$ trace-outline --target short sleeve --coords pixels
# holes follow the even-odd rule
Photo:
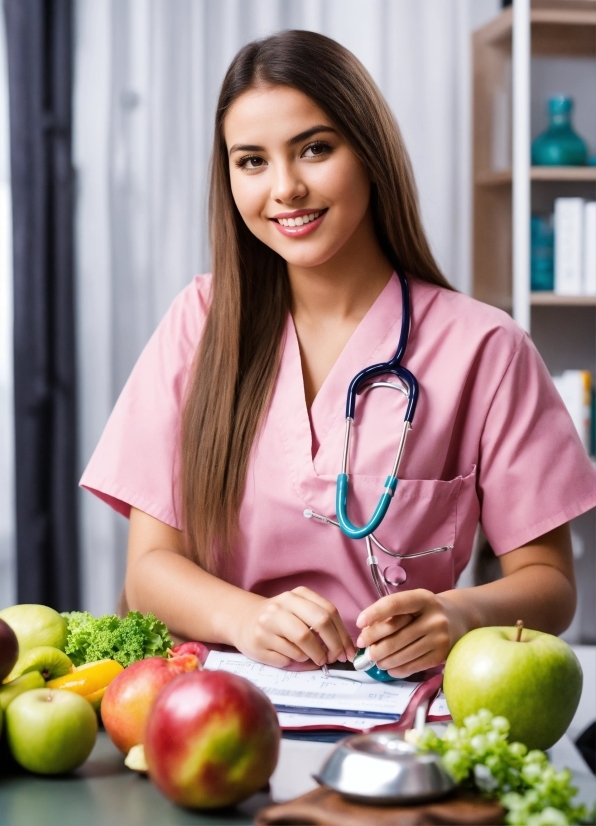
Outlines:
[[[581,442],[570,417],[537,350],[529,337],[523,335],[498,386],[489,408],[481,439],[479,471],[479,495],[481,502],[481,520],[484,532],[497,556],[513,550],[596,506],[596,472]]]
[[[179,445],[182,408],[187,381],[204,327],[208,309],[210,282],[209,276],[198,276],[175,300],[141,354],[115,406],[97,446],[79,483],[128,518],[132,506],[175,528],[181,529],[179,498]]]

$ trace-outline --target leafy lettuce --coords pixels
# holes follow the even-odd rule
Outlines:
[[[160,621],[151,613],[143,614],[137,611],[130,611],[123,620],[114,615],[105,615],[95,619],[89,612],[68,612],[61,614],[68,622],[68,634],[65,651],[76,666],[109,658],[118,662],[124,667],[144,658],[155,656],[167,657],[167,650],[173,647],[173,642],[164,623]]]

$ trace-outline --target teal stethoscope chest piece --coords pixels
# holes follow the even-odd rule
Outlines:
[[[352,380],[348,389],[346,404],[346,425],[341,472],[337,477],[336,498],[337,521],[308,509],[303,510],[305,517],[336,526],[350,539],[365,539],[367,551],[367,562],[376,590],[380,597],[389,595],[407,580],[407,573],[402,564],[403,560],[442,552],[452,549],[452,545],[408,554],[398,553],[388,549],[375,537],[374,532],[384,519],[398,486],[398,474],[408,434],[411,429],[419,393],[418,383],[414,375],[401,364],[408,342],[411,318],[409,288],[405,275],[398,269],[402,298],[402,316],[399,343],[394,357],[389,361],[370,366],[359,372]],[[406,396],[407,402],[402,431],[395,459],[376,507],[368,522],[362,526],[354,525],[348,517],[347,508],[349,484],[349,458],[352,431],[355,425],[356,397],[380,387],[397,390]],[[354,662],[356,669],[364,671],[376,679],[385,681],[393,679],[373,662],[366,649],[363,653],[359,652]],[[382,569],[372,547],[373,543],[381,551],[398,560]],[[389,376],[395,377],[397,381],[380,380]]]
[[[389,675],[387,671],[381,670],[371,658],[370,654],[370,650],[367,648],[358,650],[354,659],[353,663],[356,671],[363,671],[369,676],[378,681],[395,681],[398,679]]]

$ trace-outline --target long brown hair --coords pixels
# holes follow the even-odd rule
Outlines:
[[[234,59],[224,79],[217,106],[212,162],[209,206],[212,255],[212,302],[189,387],[182,423],[181,490],[187,547],[190,557],[207,570],[223,574],[228,556],[225,552],[235,536],[251,449],[270,399],[278,368],[280,345],[291,299],[285,261],[248,231],[236,207],[231,192],[227,151],[223,130],[226,113],[238,96],[257,85],[280,85],[295,88],[311,98],[330,119],[367,169],[371,182],[371,207],[378,240],[389,261],[420,280],[451,288],[435,262],[422,227],[410,162],[393,114],[370,76],[353,54],[326,36],[306,31],[285,31],[244,46]]]

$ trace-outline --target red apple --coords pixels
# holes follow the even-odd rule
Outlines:
[[[170,800],[186,807],[210,809],[232,805],[248,797],[263,787],[275,769],[279,753],[280,731],[276,711],[266,695],[244,678],[227,672],[202,670],[180,676],[159,694],[150,713],[145,736],[145,753],[151,779]]]
[[[195,641],[188,641],[175,646],[172,650],[173,654],[177,655],[182,654],[194,654],[199,660],[202,667],[205,663],[210,650],[202,643]]]
[[[15,633],[9,624],[0,618],[0,684],[12,670],[18,658],[19,648],[17,638]]]
[[[167,659],[156,657],[147,658],[137,662],[124,669],[109,685],[102,700],[101,711],[102,721],[109,736],[120,751],[127,755],[133,746],[143,743],[145,728],[149,711],[159,691],[166,685],[184,672],[196,670],[199,664],[196,655],[186,654]]]

